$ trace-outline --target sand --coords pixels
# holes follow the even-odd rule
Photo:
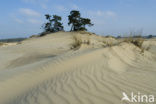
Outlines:
[[[151,95],[156,95],[156,39],[146,39],[143,44],[144,49],[145,48],[144,52],[133,44],[120,41],[111,37],[107,38],[93,34],[82,33],[62,32],[51,34],[43,37],[31,38],[24,41],[20,44],[6,46],[4,47],[0,47],[0,104],[125,104],[121,100],[123,96],[122,93],[124,92],[130,96],[131,92],[144,94]],[[73,35],[76,35],[81,40],[82,44],[78,47],[74,49],[72,48],[74,42]]]

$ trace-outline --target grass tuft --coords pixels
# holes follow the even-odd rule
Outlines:
[[[86,39],[82,41],[81,35],[73,35],[73,37],[72,37],[74,41],[72,45],[71,49],[79,49],[82,44],[85,44],[90,45],[91,44],[90,39]]]
[[[133,44],[141,49],[142,49],[142,45],[144,41],[144,39],[142,38],[135,38],[127,37],[129,38],[125,38],[124,42],[132,43]]]
[[[72,37],[74,41],[72,45],[71,49],[75,49],[80,47],[82,43],[82,40],[80,36],[78,35],[73,35],[73,37]]]

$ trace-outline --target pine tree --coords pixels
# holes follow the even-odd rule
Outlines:
[[[71,11],[69,16],[68,17],[68,21],[69,19],[68,25],[73,25],[71,27],[71,31],[78,31],[83,30],[87,30],[86,27],[86,25],[91,26],[93,26],[93,24],[92,24],[90,19],[88,18],[82,18],[80,12],[75,10]]]
[[[64,30],[63,29],[62,23],[61,22],[62,18],[60,16],[54,15],[53,14],[53,18],[51,18],[52,16],[48,14],[45,15],[45,16],[47,20],[47,22],[42,26],[45,32],[56,32]]]

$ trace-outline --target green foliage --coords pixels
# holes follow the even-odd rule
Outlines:
[[[80,31],[87,30],[86,27],[86,25],[91,26],[93,26],[93,24],[92,24],[90,19],[86,18],[82,18],[79,11],[74,10],[72,11],[71,11],[69,16],[68,17],[68,21],[69,19],[68,25],[73,25],[71,27],[71,31]]]
[[[53,18],[51,15],[47,14],[45,16],[47,20],[47,22],[42,26],[45,32],[56,32],[64,30],[63,29],[62,23],[60,21],[63,19],[59,16],[55,15],[53,15]],[[52,18],[51,19],[51,17],[52,17]]]

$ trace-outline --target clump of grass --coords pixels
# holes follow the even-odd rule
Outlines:
[[[151,46],[150,44],[146,49],[148,52],[150,50]]]
[[[112,41],[103,41],[104,46],[103,44],[104,47],[109,46],[107,47],[112,47],[113,45]]]
[[[88,39],[85,41],[81,43],[85,44],[90,45],[91,43],[89,39]]]
[[[4,43],[0,42],[0,46],[4,45]]]
[[[116,38],[114,36],[108,35],[104,37],[108,38]]]
[[[141,29],[142,30],[134,31],[130,31],[129,36],[128,34],[124,41],[127,42],[131,43],[138,47],[138,48],[143,49],[142,46],[142,45],[144,41],[144,39],[142,37],[143,30]]]
[[[145,50],[142,46],[142,45],[144,41],[144,39],[143,38],[139,38],[129,37],[127,38],[125,38],[124,42],[126,42],[131,43],[137,47],[141,50],[141,53],[144,53],[144,49]]]
[[[137,38],[139,39],[135,39],[130,42],[133,43],[133,44],[141,49],[142,49],[142,45],[144,41],[142,38]]]
[[[72,37],[74,41],[72,45],[71,49],[75,49],[80,47],[82,43],[82,40],[80,36],[78,35],[73,35],[73,37]]]
[[[71,49],[79,49],[82,44],[85,44],[90,45],[91,43],[89,38],[87,39],[85,39],[82,41],[81,35],[73,35],[73,37],[72,37],[74,41],[72,45]]]
[[[142,38],[137,38],[127,37],[129,38],[125,38],[124,41],[125,42],[131,43],[140,48],[141,49],[142,49],[142,45],[144,41],[144,39]]]
[[[78,33],[83,34],[87,34],[91,35],[94,34],[86,31],[78,31]]]

